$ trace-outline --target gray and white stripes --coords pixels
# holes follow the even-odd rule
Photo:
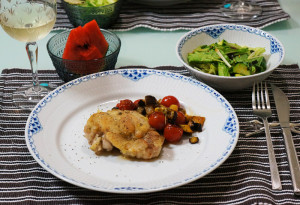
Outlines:
[[[300,204],[300,198],[294,197],[282,133],[278,127],[271,130],[275,151],[283,186],[283,191],[275,191],[271,189],[269,167],[265,137],[264,133],[246,137],[247,129],[246,122],[257,118],[253,115],[251,105],[251,88],[239,92],[222,94],[231,104],[237,113],[240,123],[240,137],[237,145],[231,156],[218,168],[208,175],[192,183],[173,189],[155,193],[141,194],[119,194],[101,193],[74,186],[55,177],[40,167],[30,154],[26,146],[24,138],[24,129],[29,112],[20,110],[12,104],[11,95],[14,89],[31,80],[30,71],[22,69],[5,69],[0,78],[0,199],[0,204],[86,204],[90,203],[105,204],[129,204],[133,205],[140,204],[174,204],[178,205],[195,204],[278,204]],[[300,122],[300,71],[298,65],[280,66],[267,80],[274,83],[286,93],[290,100],[292,113],[291,122]],[[63,83],[53,70],[40,70],[41,82],[51,82],[57,84]],[[167,70],[186,75],[190,75],[182,67],[162,66],[155,69]],[[298,156],[300,155],[300,135],[293,134]],[[273,116],[269,121],[278,121],[274,103],[272,99]],[[147,68],[142,66],[134,66],[134,68]]]
[[[256,3],[262,6],[263,10],[262,15],[250,21],[248,20],[233,20],[222,15],[219,8],[224,2],[224,0],[192,0],[187,3],[164,7],[151,7],[132,3],[125,0],[122,7],[118,21],[109,29],[111,30],[122,31],[131,30],[135,28],[142,27],[149,28],[154,30],[169,31],[180,30],[178,29],[190,30],[196,28],[213,24],[230,23],[241,24],[259,28],[262,28],[275,23],[286,20],[290,18],[289,14],[285,13],[280,6],[277,0],[255,0]],[[73,25],[69,21],[61,3],[62,0],[58,0],[57,20],[54,29],[65,28],[73,28]]]

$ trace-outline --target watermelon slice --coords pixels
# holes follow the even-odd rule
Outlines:
[[[65,59],[64,64],[66,69],[71,72],[77,74],[83,75],[97,72],[101,70],[105,65],[105,59],[101,59],[105,56],[109,46],[96,21],[94,20],[81,27],[82,26],[72,29],[68,37],[62,58]],[[88,61],[94,59],[98,59],[94,61]],[[68,61],[70,60],[77,60],[75,61]]]
[[[83,29],[85,30],[86,34],[90,39],[90,43],[91,45],[95,45],[99,50],[104,57],[108,49],[108,43],[105,38],[100,29],[96,21],[94,20],[92,20],[84,25]]]
[[[89,60],[101,58],[105,56],[109,46],[96,21],[92,19],[92,21],[88,23],[82,27],[80,26],[74,29],[72,29],[67,40],[67,41],[62,58],[70,60]]]

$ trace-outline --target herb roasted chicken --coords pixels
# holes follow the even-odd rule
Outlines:
[[[111,151],[114,147],[120,150],[121,153],[125,156],[141,159],[151,159],[159,156],[164,142],[165,138],[149,125],[148,118],[135,111],[124,110],[124,111],[115,109],[105,112],[98,112],[92,115],[88,120],[84,128],[85,137],[87,138],[90,145],[91,145],[90,149],[94,151],[98,156],[103,151]]]

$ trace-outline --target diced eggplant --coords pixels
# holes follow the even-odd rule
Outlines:
[[[169,111],[167,114],[167,118],[169,123],[174,124],[175,124],[175,122],[177,118],[177,112],[170,110]]]
[[[148,95],[146,96],[145,97],[145,102],[146,106],[154,106],[154,107],[158,104],[156,98],[154,96]]]
[[[168,112],[168,108],[163,106],[160,106],[155,108],[155,112],[161,112],[165,114],[166,116]]]
[[[189,125],[187,124],[181,124],[180,127],[182,128],[184,132],[189,133],[193,133],[193,132]]]
[[[174,111],[178,111],[178,106],[174,104],[172,104],[172,106],[171,104],[169,108]]]
[[[144,100],[139,100],[137,104],[138,107],[145,107],[145,105],[146,105]]]
[[[201,132],[202,130],[202,124],[194,122],[195,121],[190,120],[188,123],[188,124],[193,131],[196,131]]]
[[[194,136],[189,138],[189,142],[192,144],[198,143],[199,142],[199,138]]]
[[[197,116],[192,116],[191,119],[194,123],[198,123],[202,125],[203,126],[205,121],[205,117]]]

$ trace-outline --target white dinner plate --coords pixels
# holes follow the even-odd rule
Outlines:
[[[208,174],[221,165],[231,154],[238,140],[239,132],[239,126],[238,119],[234,110],[228,101],[219,93],[207,85],[188,77],[165,71],[145,69],[122,69],[93,74],[72,81],[60,86],[39,102],[30,115],[27,121],[25,132],[26,143],[31,154],[40,165],[55,176],[69,183],[92,190],[115,193],[144,193],[164,190],[180,186],[196,180]],[[163,147],[161,154],[158,158],[149,161],[143,160],[130,160],[123,157],[117,152],[96,156],[89,146],[83,132],[84,126],[89,116],[99,110],[106,111],[115,106],[119,100],[127,98],[133,100],[142,98],[146,95],[152,95],[159,99],[167,95],[172,95],[176,96],[189,114],[205,116],[206,120],[202,132],[196,133],[200,140],[199,144],[190,144],[186,135],[179,144],[168,144]]]

